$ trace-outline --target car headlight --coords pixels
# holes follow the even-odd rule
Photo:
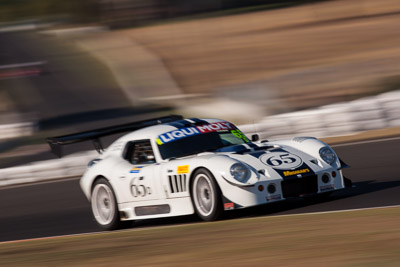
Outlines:
[[[336,156],[332,149],[328,147],[324,147],[320,149],[319,153],[321,158],[327,163],[331,165],[336,159]]]
[[[244,164],[240,163],[236,163],[232,165],[230,171],[231,175],[238,181],[240,182],[244,182],[247,181],[250,177],[250,171]]]

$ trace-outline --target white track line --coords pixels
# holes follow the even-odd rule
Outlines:
[[[88,236],[101,234],[114,233],[129,231],[140,231],[153,230],[164,229],[182,226],[187,226],[197,224],[203,224],[208,223],[206,222],[202,222],[198,223],[192,223],[178,224],[163,226],[155,226],[135,228],[130,228],[117,231],[109,232],[105,231],[101,232],[92,232],[75,234],[54,236],[45,237],[28,239],[17,240],[7,241],[0,242],[0,245],[5,244],[19,243],[23,242],[43,240],[62,238],[74,237],[81,236]],[[274,215],[269,215],[258,217],[245,218],[239,219],[234,220],[253,220],[261,218],[275,218],[286,217],[303,216],[324,214],[337,213],[351,212],[358,211],[379,209],[394,208],[399,208],[400,205],[392,205],[390,206],[385,206],[365,208],[352,209],[317,212],[301,213],[296,214]],[[208,222],[209,223],[217,223],[215,222]]]
[[[387,141],[400,140],[400,137],[394,137],[392,138],[388,138],[378,139],[362,141],[353,142],[340,144],[335,145],[331,145],[331,147],[340,147],[347,146],[358,145],[372,143],[385,142]]]

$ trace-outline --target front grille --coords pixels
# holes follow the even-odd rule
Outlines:
[[[171,193],[178,193],[187,191],[186,186],[186,174],[182,174],[178,175],[169,175],[169,180]]]
[[[289,197],[297,197],[303,195],[315,193],[319,192],[318,191],[318,179],[317,175],[310,175],[312,176],[307,176],[302,178],[298,178],[288,179],[281,182],[283,196],[284,198]]]

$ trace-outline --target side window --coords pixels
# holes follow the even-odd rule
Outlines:
[[[137,164],[148,164],[155,163],[155,159],[153,151],[151,145],[150,140],[141,140],[139,141],[134,141],[128,142],[125,148],[124,153],[124,158],[132,164],[136,165]]]

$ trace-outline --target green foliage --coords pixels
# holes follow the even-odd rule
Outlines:
[[[145,15],[144,20],[148,20],[150,15],[151,20],[161,20],[165,18],[173,18],[198,13],[231,9],[238,9],[251,7],[263,9],[283,7],[325,0],[222,0],[204,0],[200,1],[178,0],[129,0],[120,2],[114,1],[111,5],[98,0],[0,0],[0,21],[16,20],[49,17],[68,16],[74,22],[91,22],[98,21],[100,16],[100,9],[103,17],[110,17],[120,19],[125,16],[124,20],[128,20],[141,21]]]
[[[17,20],[26,19],[41,18],[50,16],[53,17],[68,15],[73,21],[84,22],[96,20],[98,13],[98,1],[94,0],[33,0],[0,0],[0,20],[3,21]]]

